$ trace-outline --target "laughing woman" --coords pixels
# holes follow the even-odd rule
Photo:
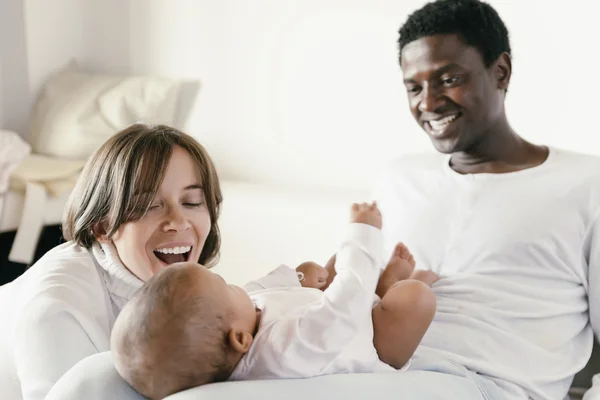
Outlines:
[[[209,266],[215,263],[219,250],[220,238],[217,223],[222,198],[218,178],[211,160],[202,146],[189,136],[166,126],[133,125],[112,137],[89,160],[70,198],[63,225],[64,236],[68,241],[49,252],[17,280],[0,288],[0,399],[42,400],[58,379],[79,361],[92,354],[109,350],[110,331],[120,310],[135,292],[158,271],[175,262],[193,260]]]

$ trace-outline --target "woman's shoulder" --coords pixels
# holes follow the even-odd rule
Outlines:
[[[43,282],[47,281],[57,283],[77,282],[94,280],[100,276],[95,261],[89,250],[78,245],[72,242],[66,242],[50,250],[27,271],[24,277],[32,282]]]
[[[97,307],[96,300],[102,301],[106,290],[104,281],[101,274],[96,265],[92,256],[88,250],[71,242],[67,242],[56,247],[48,252],[19,278],[10,285],[15,285],[19,289],[12,292],[18,296],[17,302],[24,306],[35,306],[61,308],[60,305],[77,309]]]

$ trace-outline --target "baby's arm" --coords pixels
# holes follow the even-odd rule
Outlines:
[[[285,265],[280,266],[267,275],[256,280],[248,283],[244,286],[245,291],[249,293],[255,291],[272,288],[293,287],[303,287],[319,289],[323,289],[327,281],[328,273],[324,268],[313,262],[304,262],[298,266],[295,270]]]
[[[349,341],[355,337],[365,320],[362,316],[370,316],[374,292],[382,263],[382,247],[381,218],[376,205],[353,205],[352,217],[347,236],[337,254],[336,269],[337,277],[325,292],[321,300],[310,307],[300,317],[291,317],[279,321],[270,334],[275,353],[282,356],[280,373],[286,377],[295,377],[316,375],[345,349]]]
[[[297,271],[285,265],[282,265],[277,268],[265,276],[244,285],[244,290],[249,293],[255,291],[266,289],[281,287],[301,287],[301,284],[299,280]]]

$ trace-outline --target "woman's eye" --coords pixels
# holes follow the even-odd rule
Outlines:
[[[201,202],[186,202],[188,203],[184,203],[184,206],[192,208],[196,208],[201,206],[205,203]]]

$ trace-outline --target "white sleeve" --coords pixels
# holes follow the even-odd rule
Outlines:
[[[362,328],[365,314],[370,316],[375,288],[379,277],[382,247],[381,230],[368,225],[355,223],[350,225],[347,237],[343,242],[337,254],[336,267],[337,274],[329,288],[325,291],[321,301],[308,308],[301,316],[282,320],[276,324],[270,334],[271,343],[276,354],[285,354],[285,360],[291,360],[282,367],[291,370],[282,372],[295,375],[311,374],[329,364],[340,353]]]
[[[265,276],[254,281],[249,282],[243,287],[245,291],[249,293],[255,291],[266,289],[281,287],[301,287],[296,270],[285,265],[282,265],[277,268]]]
[[[600,212],[599,210],[590,230],[586,245],[586,257],[588,261],[588,274],[589,284],[588,289],[589,311],[591,323],[595,336],[596,340],[600,341]],[[600,373],[593,377],[593,386],[584,396],[583,400],[600,400]]]
[[[14,355],[18,376],[21,383],[23,400],[43,400],[54,385],[65,373],[81,360],[90,355],[98,352],[88,335],[75,317],[70,305],[64,302],[48,302],[48,298],[40,297],[25,307],[15,326]]]

